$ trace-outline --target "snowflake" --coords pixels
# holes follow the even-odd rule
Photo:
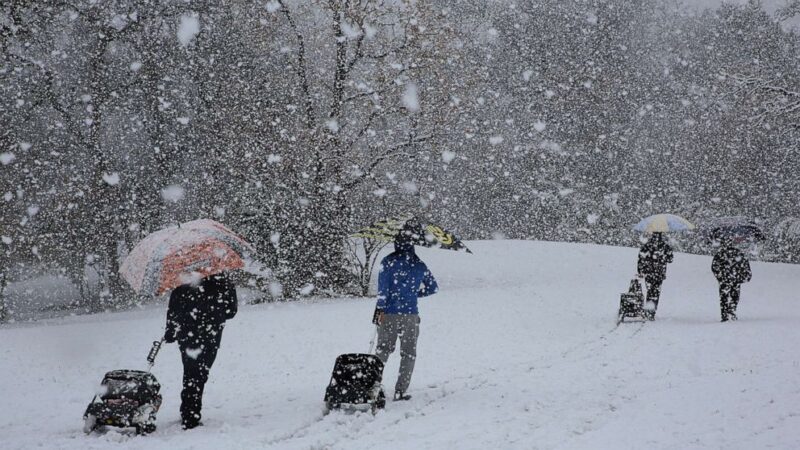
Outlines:
[[[181,185],[175,184],[167,187],[161,190],[162,199],[169,202],[176,203],[180,201],[184,198],[185,194],[185,189]]]
[[[4,153],[0,153],[0,164],[5,165],[7,165],[14,161],[16,158],[15,154],[10,152],[6,152]]]
[[[177,32],[177,37],[181,46],[186,47],[191,43],[200,31],[200,23],[197,14],[192,14],[188,15],[183,15],[180,20],[179,26]]]
[[[117,172],[114,172],[110,173],[106,173],[102,175],[102,178],[104,182],[111,186],[113,186],[117,185],[120,181],[120,177],[118,173]]]

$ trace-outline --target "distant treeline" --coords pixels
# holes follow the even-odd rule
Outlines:
[[[95,309],[128,302],[133,298],[117,275],[119,259],[142,236],[165,225],[201,217],[214,217],[251,239],[290,297],[312,282],[319,292],[344,292],[359,284],[346,261],[344,236],[379,216],[411,212],[430,218],[469,239],[497,237],[633,244],[632,226],[641,216],[668,211],[700,223],[717,216],[745,215],[761,222],[770,239],[761,251],[765,259],[799,262],[800,219],[800,51],[797,38],[755,2],[693,14],[662,0],[485,2],[476,0],[420,2],[277,0],[150,1],[140,0],[50,2],[13,0],[0,7],[0,282],[24,276],[25,267],[45,267],[69,275]]]

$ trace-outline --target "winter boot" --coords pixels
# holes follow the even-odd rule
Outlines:
[[[404,393],[406,392],[400,391],[395,391],[393,399],[395,401],[404,401],[409,400],[411,399],[411,395]]]
[[[203,426],[203,423],[199,421],[193,420],[189,421],[182,421],[181,426],[182,430],[188,430]]]

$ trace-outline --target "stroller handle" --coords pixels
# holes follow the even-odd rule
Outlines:
[[[377,349],[375,347],[378,335],[378,325],[376,325],[374,331],[372,339],[371,338],[368,354],[373,354],[373,350]]]
[[[162,345],[164,341],[163,337],[160,341],[154,341],[150,350],[147,357],[147,361],[149,365],[148,370],[149,371],[151,370],[155,362],[156,357],[159,352]]]

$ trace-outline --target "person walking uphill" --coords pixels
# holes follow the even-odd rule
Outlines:
[[[411,398],[406,392],[409,386],[415,363],[420,320],[418,313],[418,299],[438,292],[437,282],[427,267],[416,254],[411,240],[401,234],[394,242],[395,251],[382,259],[378,283],[378,298],[373,321],[378,327],[378,337],[377,356],[385,365],[390,354],[394,352],[397,340],[399,336],[401,360],[398,379],[395,387],[394,400],[407,400]]]
[[[235,286],[224,273],[203,278],[198,284],[184,284],[174,289],[171,294],[167,314],[167,322],[164,340],[169,343],[177,341],[180,349],[184,371],[180,410],[183,429],[190,429],[200,425],[203,390],[218,351],[225,322],[236,315],[238,308]]]
[[[721,317],[721,321],[725,322],[729,320],[737,320],[736,311],[740,298],[741,283],[750,282],[752,274],[749,262],[746,258],[743,252],[736,248],[728,238],[721,241],[721,247],[712,260],[712,270],[719,283]]]
[[[650,318],[652,320],[655,316],[660,296],[661,286],[666,276],[666,272],[667,264],[673,262],[673,253],[671,248],[664,237],[663,233],[658,232],[654,232],[645,244],[640,249],[638,260],[638,271],[639,275],[644,277],[647,284],[647,302],[652,302],[653,308]]]

